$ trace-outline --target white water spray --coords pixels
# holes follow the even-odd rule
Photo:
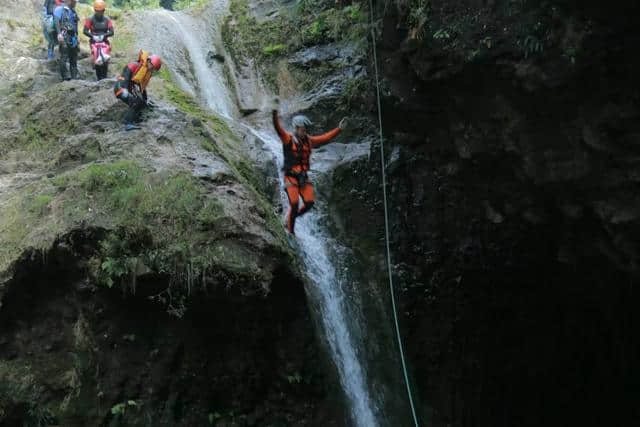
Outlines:
[[[338,370],[340,381],[348,400],[354,424],[360,427],[377,427],[379,423],[375,415],[378,410],[371,399],[364,369],[356,351],[357,347],[349,327],[348,311],[345,306],[343,286],[328,255],[327,236],[319,223],[318,214],[313,211],[297,221],[296,234],[307,274],[314,286],[310,290],[310,296],[319,308],[323,327],[333,360]],[[149,42],[154,49],[162,52],[172,70],[180,69],[170,61],[185,57],[180,47],[188,52],[197,86],[193,88],[184,76],[175,76],[183,89],[198,96],[214,112],[230,119],[235,115],[236,108],[225,82],[221,64],[208,65],[204,53],[213,45],[221,46],[218,24],[226,9],[227,1],[215,2],[218,12],[212,17],[215,22],[206,22],[213,27],[213,40],[208,38],[212,28],[203,31],[192,17],[180,12],[156,11],[149,13],[158,21],[150,25],[162,25],[164,37],[158,37]],[[275,157],[280,170],[283,163],[282,145],[267,119],[259,130],[241,122],[240,124],[264,143]],[[283,185],[280,179],[284,207],[288,205]]]

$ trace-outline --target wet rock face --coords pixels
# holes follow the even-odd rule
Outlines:
[[[638,129],[640,110],[637,77],[640,66],[634,47],[640,39],[630,14],[635,2],[616,2],[616,8],[597,14],[602,8],[593,3],[551,2],[543,5],[526,2],[466,2],[462,5],[435,1],[427,23],[410,25],[394,8],[387,9],[379,54],[383,77],[383,114],[387,144],[392,247],[408,354],[425,420],[435,426],[624,425],[639,417],[630,385],[639,382],[637,372],[627,355],[639,353],[636,285],[640,282],[640,212],[638,208]],[[343,173],[340,177],[357,190],[352,197],[344,197],[337,210],[346,218],[352,210],[375,217],[377,187],[356,179],[357,174]],[[375,247],[376,240],[365,237],[362,247]],[[371,197],[358,197],[358,190],[375,191]]]
[[[88,282],[82,264],[103,232],[99,230],[83,230],[57,241],[49,252],[24,254],[12,280],[2,287],[0,317],[0,425],[12,426],[44,416],[54,425],[164,425],[183,426],[206,425],[210,417],[225,425],[291,425],[299,421],[316,425],[329,416],[318,405],[326,391],[302,284],[283,268],[277,273],[269,296],[248,298],[222,287],[197,292],[188,312],[181,319],[169,315],[158,301],[141,294],[124,296],[119,289],[96,288]],[[122,413],[117,409],[123,402],[127,409]]]
[[[94,82],[88,63],[80,64],[83,80],[60,83],[53,64],[42,62],[42,50],[32,42],[40,33],[35,7],[20,9],[20,38],[3,39],[0,62],[30,64],[23,75],[11,67],[4,71],[13,76],[0,82],[0,326],[0,426],[32,425],[103,426],[131,425],[180,426],[337,425],[346,416],[327,363],[320,358],[301,280],[284,240],[282,228],[259,189],[238,135],[219,117],[201,109],[193,98],[165,79],[153,78],[148,91],[158,107],[144,111],[142,131],[126,132],[121,128],[125,105],[113,96],[113,79]],[[1,25],[15,17],[0,12]],[[182,52],[183,65],[192,63]],[[17,11],[13,4],[2,11]],[[121,21],[121,28],[136,26]]]

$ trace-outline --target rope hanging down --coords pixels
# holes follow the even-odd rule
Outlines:
[[[392,270],[389,231],[389,221],[386,182],[385,160],[382,119],[380,89],[378,70],[375,27],[374,15],[373,0],[369,0],[371,23],[371,33],[374,64],[378,114],[382,181],[385,231],[386,254],[391,300],[393,317],[400,356],[411,411],[415,427],[419,427],[418,419],[416,413],[404,355],[403,346],[400,332],[396,306]]]

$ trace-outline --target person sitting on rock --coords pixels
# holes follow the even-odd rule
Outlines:
[[[294,134],[288,132],[283,128],[278,115],[278,111],[274,109],[272,113],[273,124],[283,144],[284,160],[283,170],[285,188],[290,205],[287,215],[287,228],[289,233],[294,235],[295,219],[308,212],[313,207],[315,202],[314,197],[313,184],[308,178],[311,150],[327,143],[341,132],[346,124],[346,117],[341,120],[338,127],[324,134],[317,136],[308,135],[307,131],[311,125],[311,121],[303,115],[293,116],[292,123]],[[303,205],[299,207],[299,200],[302,199]]]
[[[55,8],[53,13],[59,47],[59,68],[61,76],[63,80],[70,80],[66,63],[69,62],[69,68],[72,80],[78,78],[77,60],[78,48],[78,16],[75,10],[76,0],[66,0],[63,4]]]
[[[153,104],[148,100],[146,88],[153,74],[161,69],[162,62],[160,57],[145,51],[140,51],[138,61],[130,63],[124,67],[122,74],[118,78],[114,90],[116,97],[128,105],[129,109],[124,118],[125,130],[140,129],[135,123],[139,122],[142,110],[147,107],[153,107]]]
[[[54,59],[54,50],[57,40],[56,29],[53,14],[56,7],[62,5],[62,0],[44,0],[43,9],[43,35],[48,44],[47,55],[47,60],[50,61]]]

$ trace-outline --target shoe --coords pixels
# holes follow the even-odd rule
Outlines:
[[[126,123],[128,124],[125,124],[125,131],[128,131],[137,129],[141,129],[141,127],[130,123]]]

